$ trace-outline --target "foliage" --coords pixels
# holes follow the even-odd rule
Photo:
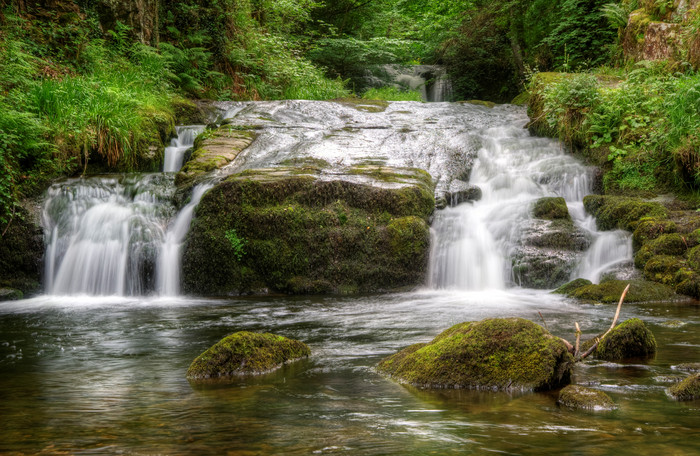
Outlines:
[[[225,237],[229,242],[234,255],[239,262],[245,254],[245,246],[248,242],[243,238],[239,237],[235,229],[230,229],[225,232]]]
[[[379,88],[371,88],[363,93],[362,98],[375,100],[398,101],[422,101],[421,95],[419,91],[405,90],[390,86],[386,86]]]

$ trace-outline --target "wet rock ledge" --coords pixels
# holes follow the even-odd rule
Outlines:
[[[200,203],[185,244],[183,263],[183,290],[187,293],[214,296],[272,293],[313,294],[387,291],[417,286],[422,282],[427,266],[429,251],[429,227],[427,221],[434,207],[434,189],[431,177],[426,172],[411,168],[393,168],[368,164],[332,170],[321,160],[301,161],[273,168],[247,170],[229,177],[208,192]]]

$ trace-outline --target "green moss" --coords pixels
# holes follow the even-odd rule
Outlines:
[[[561,405],[569,408],[598,411],[611,410],[616,408],[614,403],[610,397],[604,392],[576,385],[568,385],[560,391],[558,401]]]
[[[641,320],[634,318],[625,321],[614,328],[599,344],[594,355],[600,359],[615,361],[634,358],[642,358],[653,356],[656,352],[656,342],[654,336]]]
[[[349,181],[318,179],[316,175],[296,174],[296,168],[274,168],[266,170],[252,170],[230,177],[207,193],[200,204],[186,243],[183,259],[183,287],[188,293],[226,295],[232,293],[257,293],[263,290],[291,293],[320,293],[352,290],[363,292],[387,290],[419,285],[427,268],[429,245],[429,230],[427,219],[433,209],[432,187],[427,186],[421,174],[398,169],[397,173],[417,176],[399,187],[386,188]],[[212,251],[227,251],[224,233],[231,229],[247,240],[246,255],[239,261],[234,261],[231,255],[210,255]]]
[[[695,373],[676,385],[674,385],[669,389],[669,393],[677,400],[682,401],[687,401],[700,399],[700,373]]]
[[[277,335],[267,333],[261,334],[242,331],[232,334],[226,337],[197,357],[190,366],[186,375],[188,379],[198,380],[239,375],[254,375],[266,373],[278,368],[285,363],[310,356],[310,349],[304,343]]]
[[[584,206],[587,212],[595,216],[598,228],[602,230],[609,230],[618,228],[633,231],[635,230],[643,217],[652,217],[658,219],[664,219],[668,217],[668,212],[665,207],[658,203],[645,201],[634,198],[612,196],[594,195],[589,195],[584,198]]]
[[[671,287],[656,283],[640,280],[625,281],[617,280],[609,280],[597,285],[596,284],[586,285],[576,288],[566,295],[575,298],[590,301],[609,303],[617,303],[625,287],[630,284],[630,289],[625,299],[625,302],[654,302],[671,301],[679,298]]]
[[[24,295],[23,295],[22,291],[12,288],[0,288],[0,301],[4,301],[17,300],[23,299]]]
[[[644,267],[644,277],[649,280],[667,285],[674,285],[676,274],[680,268],[684,267],[684,262],[679,258],[667,255],[657,255],[651,257],[646,263]]]
[[[571,295],[575,291],[583,287],[588,285],[592,285],[592,282],[589,280],[581,278],[578,278],[560,287],[552,292],[558,294]]]
[[[570,220],[570,216],[568,210],[565,199],[562,197],[546,197],[538,199],[534,204],[532,211],[535,218],[551,220],[558,219],[565,219]]]
[[[440,334],[431,343],[413,345],[381,361],[377,367],[380,372],[390,375],[398,380],[420,387],[435,388],[463,388],[497,390],[545,390],[555,388],[569,382],[574,360],[561,340],[548,334],[543,328],[527,320],[515,318],[511,319],[489,319],[478,322],[469,322],[457,324]]]
[[[511,104],[519,106],[523,106],[528,105],[530,97],[530,93],[529,91],[525,91],[516,96],[511,102]]]
[[[633,234],[633,239],[634,247],[638,249],[647,242],[655,239],[664,234],[673,233],[677,232],[676,224],[672,221],[651,217],[643,217],[639,222]]]
[[[359,111],[374,113],[384,112],[389,105],[388,101],[384,100],[370,99],[366,99],[354,97],[350,97],[333,100],[333,101],[353,108]]]
[[[696,246],[689,250],[687,255],[688,261],[687,259],[687,263],[695,272],[700,272],[700,246]]]
[[[15,215],[0,242],[0,288],[9,288],[18,290],[25,295],[31,295],[39,291],[44,250],[43,232],[38,223],[33,221],[31,214],[21,207],[17,207]]]
[[[492,108],[496,106],[496,103],[492,102],[493,101],[475,100],[468,100],[463,102],[464,103],[475,105],[483,106],[488,108]]]

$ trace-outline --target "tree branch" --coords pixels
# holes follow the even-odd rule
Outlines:
[[[614,318],[610,328],[600,337],[596,339],[595,343],[584,353],[577,360],[581,360],[585,358],[595,351],[600,342],[613,330],[618,320],[622,304],[627,293],[630,287],[629,283],[622,293],[620,298]]]

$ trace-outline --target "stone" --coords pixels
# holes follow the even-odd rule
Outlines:
[[[670,395],[678,401],[687,401],[700,399],[700,373],[695,373],[679,383],[672,386],[669,390]]]
[[[615,404],[607,394],[601,391],[577,385],[569,385],[560,390],[558,401],[559,404],[568,408],[596,411],[608,411],[616,408]]]
[[[215,379],[225,377],[249,375],[258,375],[271,372],[279,368],[283,365],[310,356],[310,350],[307,345],[299,341],[268,333],[261,334],[252,332],[242,331],[227,336],[198,356],[191,364],[186,375],[188,379],[195,380]]]
[[[549,334],[545,329],[530,321],[518,318],[497,319],[460,323],[443,332],[427,344],[414,344],[380,362],[376,369],[403,383],[407,383],[422,388],[456,388],[514,391],[538,391],[554,389],[569,383],[573,366],[573,359],[562,340]]]
[[[639,318],[634,318],[625,321],[617,325],[599,344],[595,352],[595,357],[599,359],[614,361],[637,358],[646,358],[652,356],[656,353],[656,342],[652,333]]]

